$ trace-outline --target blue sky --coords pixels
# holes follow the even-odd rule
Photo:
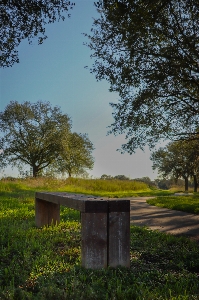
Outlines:
[[[57,22],[46,26],[46,33],[48,37],[42,45],[37,45],[37,40],[33,41],[32,45],[28,45],[28,41],[23,41],[18,48],[20,63],[16,64],[12,67],[1,70],[0,103],[0,111],[4,110],[6,106],[11,100],[15,100],[21,103],[25,101],[35,102],[39,100],[45,101],[49,101],[53,106],[57,105],[61,107],[62,111],[70,116],[73,124],[72,131],[87,133],[95,148],[93,155],[95,158],[95,164],[93,170],[89,172],[93,178],[97,178],[104,174],[115,176],[121,174],[134,178],[148,176],[152,179],[157,178],[157,172],[154,172],[151,167],[152,164],[149,158],[150,153],[147,147],[144,153],[138,149],[135,154],[131,155],[127,154],[120,154],[117,150],[125,141],[124,136],[119,136],[107,135],[107,128],[113,121],[111,108],[108,102],[117,102],[119,97],[116,93],[110,93],[107,81],[98,82],[85,66],[91,66],[93,62],[90,57],[91,52],[89,48],[82,44],[87,41],[82,33],[89,33],[93,22],[93,18],[97,18],[97,13],[92,0],[76,0],[76,5],[71,12],[71,18],[64,21]],[[12,175],[17,174],[8,168],[5,175]]]

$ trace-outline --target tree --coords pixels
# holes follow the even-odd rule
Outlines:
[[[77,134],[75,131],[74,133],[70,133],[67,139],[63,139],[62,142],[62,148],[54,164],[54,169],[61,173],[68,173],[69,177],[73,175],[81,175],[85,173],[87,169],[92,169],[94,164],[94,159],[92,155],[92,151],[94,150],[94,146],[93,145],[86,134]]]
[[[46,1],[42,0],[3,0],[0,5],[1,13],[1,39],[2,43],[1,66],[4,67],[8,67],[19,61],[17,48],[23,39],[29,38],[28,39],[30,43],[36,36],[38,39],[38,44],[41,44],[47,37],[45,33],[45,25],[48,23],[54,23],[56,20],[65,19],[64,12],[66,12],[73,7],[74,3],[64,0],[55,0],[57,1],[49,0]]]
[[[159,189],[168,190],[177,183],[178,188],[179,187],[184,187],[184,180],[182,179],[175,180],[177,179],[170,177],[172,178],[159,178],[154,180],[156,181],[154,181],[156,185]]]
[[[127,143],[122,146],[123,151],[133,152],[137,148],[143,148],[147,143],[151,148],[162,138],[173,138],[183,137],[188,138],[195,133],[199,125],[199,6],[199,2],[194,0],[117,0],[106,0],[103,7],[98,8],[100,15],[94,22],[90,35],[86,34],[90,41],[88,45],[93,52],[92,57],[96,58],[91,70],[98,80],[106,79],[110,84],[110,91],[118,92],[120,97],[119,103],[111,103],[113,110],[114,122],[111,126],[110,132],[116,134],[126,133]]]
[[[184,178],[185,182],[185,191],[188,191],[188,181],[189,177],[194,177],[194,181],[199,174],[199,163],[198,165],[199,157],[199,143],[195,141],[190,142],[184,141],[172,142],[168,144],[165,148],[161,148],[158,150],[152,153],[151,158],[153,162],[153,169],[157,169],[160,174],[165,178],[169,176],[173,177],[177,180],[179,178]],[[196,180],[194,190],[197,191],[197,182]]]
[[[156,186],[156,185],[155,181],[151,181],[151,179],[150,178],[146,176],[146,177],[139,178],[135,178],[134,180],[139,182],[143,182],[147,184],[149,186]]]
[[[124,175],[117,175],[113,177],[115,178],[113,179],[120,180],[129,180],[129,178]]]
[[[100,179],[105,180],[111,180],[114,178],[110,175],[104,174],[102,175],[101,175]]]
[[[59,107],[52,108],[49,102],[44,103],[40,101],[35,103],[25,102],[22,105],[15,101],[11,101],[7,106],[3,112],[0,112],[0,126],[1,136],[0,143],[3,151],[2,156],[4,163],[8,164],[11,166],[21,167],[23,165],[30,165],[33,170],[33,176],[37,177],[42,170],[52,164],[62,149],[62,139],[68,140],[66,138],[70,135],[71,123],[69,116],[62,113]]]

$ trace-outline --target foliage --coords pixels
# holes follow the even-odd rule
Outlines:
[[[42,175],[44,168],[48,171],[68,172],[69,176],[72,174],[79,174],[85,171],[86,168],[90,170],[93,166],[94,161],[91,153],[93,149],[93,145],[86,134],[71,133],[71,121],[67,114],[63,114],[59,107],[52,108],[49,102],[43,102],[39,101],[35,103],[25,102],[22,105],[15,101],[11,101],[4,111],[0,113],[0,121],[2,136],[0,140],[0,145],[2,145],[2,152],[0,156],[0,161],[3,168],[8,164],[12,166],[17,166],[21,174],[24,173],[23,168],[24,165],[30,165],[33,171],[33,176]]]
[[[195,214],[199,214],[199,194],[196,194],[192,196],[181,195],[183,196],[175,196],[163,197],[159,197],[147,200],[147,203],[155,206],[167,208],[175,210],[182,211]]]
[[[147,177],[137,178],[133,179],[140,182],[143,182],[147,184],[151,187],[157,187],[156,182],[157,181],[152,181],[149,177],[145,176]]]
[[[117,175],[113,177],[115,178],[113,179],[124,180],[129,180],[129,178],[124,175]]]
[[[107,180],[111,180],[114,178],[110,175],[104,174],[100,177],[100,179]]]
[[[179,187],[178,188],[178,189],[183,187],[184,189],[184,180],[180,179],[177,180],[177,185],[176,184],[176,179],[174,178],[167,178],[169,179],[163,178],[157,178],[159,179],[155,179],[155,182],[156,186],[160,189],[167,190],[173,188],[175,186]],[[189,181],[189,186],[191,186],[191,185]]]
[[[15,63],[19,62],[17,47],[18,47],[22,40],[28,38],[30,44],[37,36],[38,44],[42,44],[47,37],[45,33],[45,25],[48,23],[53,23],[58,20],[62,19],[63,20],[65,19],[64,12],[66,12],[73,7],[74,4],[69,1],[63,0],[58,0],[54,1],[50,0],[46,1],[40,0],[19,0],[15,1],[13,0],[5,1],[5,0],[0,4],[1,12],[1,39],[2,43],[1,54],[1,67],[7,67],[11,66]]]
[[[124,176],[126,175],[118,175],[114,176],[103,174],[100,179],[107,180],[114,180],[112,179],[121,180],[130,180],[129,177]]]
[[[0,273],[0,298],[12,300],[21,299],[37,300],[70,299],[80,299],[97,300],[106,299],[145,300],[152,299],[185,300],[198,299],[199,291],[198,273],[199,267],[199,250],[198,245],[186,238],[179,238],[136,226],[131,226],[131,237],[130,246],[131,264],[130,269],[120,268],[115,269],[89,270],[80,267],[80,221],[79,213],[67,208],[61,208],[61,223],[57,226],[36,228],[34,224],[34,193],[38,188],[34,185],[40,179],[31,179],[28,186],[24,183],[10,182],[0,181],[0,201],[1,209],[0,227],[1,247],[0,258],[1,262]],[[51,180],[47,180],[51,189]]]
[[[70,177],[75,174],[75,175],[79,175],[83,174],[86,170],[87,169],[92,169],[94,164],[94,159],[92,156],[92,152],[94,149],[93,145],[86,134],[78,134],[76,132],[69,134],[69,135],[66,140],[62,140],[62,149],[59,156],[57,158],[54,165],[58,172],[63,173],[67,172],[69,176]]]
[[[170,143],[165,147],[158,150],[152,153],[151,158],[153,162],[153,169],[158,169],[158,173],[164,177],[171,176],[177,179],[181,177],[185,179],[185,190],[188,191],[188,178],[191,176],[196,179],[199,174],[199,167],[198,163],[199,159],[199,145],[198,141],[176,141]]]
[[[99,10],[99,18],[95,20],[90,34],[85,34],[89,39],[88,47],[93,51],[92,55],[95,59],[92,71],[98,80],[106,79],[110,84],[110,91],[118,92],[120,96],[120,103],[110,103],[114,110],[113,114],[116,121],[111,125],[110,132],[115,134],[126,133],[127,143],[121,146],[123,150],[131,153],[137,148],[143,148],[147,143],[152,147],[162,138],[172,138],[184,135],[188,138],[191,133],[197,133],[199,124],[199,70],[198,66],[199,58],[199,21],[199,1],[189,0],[178,1],[174,0],[157,0],[153,1],[147,0],[125,1],[105,0],[100,2],[105,4]]]
[[[16,101],[11,101],[4,110],[4,112],[0,112],[0,125],[3,138],[1,139],[3,147],[3,156],[7,164],[20,167],[21,165],[26,164],[30,165],[33,169],[33,176],[37,176],[41,170],[42,170],[52,163],[58,155],[61,148],[61,140],[69,134],[71,127],[71,122],[68,116],[62,113],[59,107],[52,108],[49,102],[44,103],[40,101],[35,103],[25,102],[21,105]]]

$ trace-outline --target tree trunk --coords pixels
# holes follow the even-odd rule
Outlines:
[[[185,192],[188,192],[188,177],[183,178],[185,179]]]
[[[33,177],[37,178],[36,177],[38,176],[39,168],[39,167],[34,165],[33,168]]]
[[[197,178],[196,174],[193,175],[194,181],[194,192],[197,192],[198,182],[197,183]]]

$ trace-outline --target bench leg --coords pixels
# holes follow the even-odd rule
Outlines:
[[[107,267],[107,213],[81,213],[81,226],[82,230],[81,237],[81,255],[82,267],[94,269],[105,268]]]
[[[109,236],[108,241],[109,239],[108,261],[108,265],[111,267],[123,266],[124,267],[130,267],[130,212],[110,212],[109,215]]]
[[[58,204],[56,204],[46,201],[36,198],[35,201],[35,219],[36,225],[37,227],[41,227],[45,225],[48,226],[52,224],[57,225],[55,224],[59,224],[60,220],[60,205]]]

